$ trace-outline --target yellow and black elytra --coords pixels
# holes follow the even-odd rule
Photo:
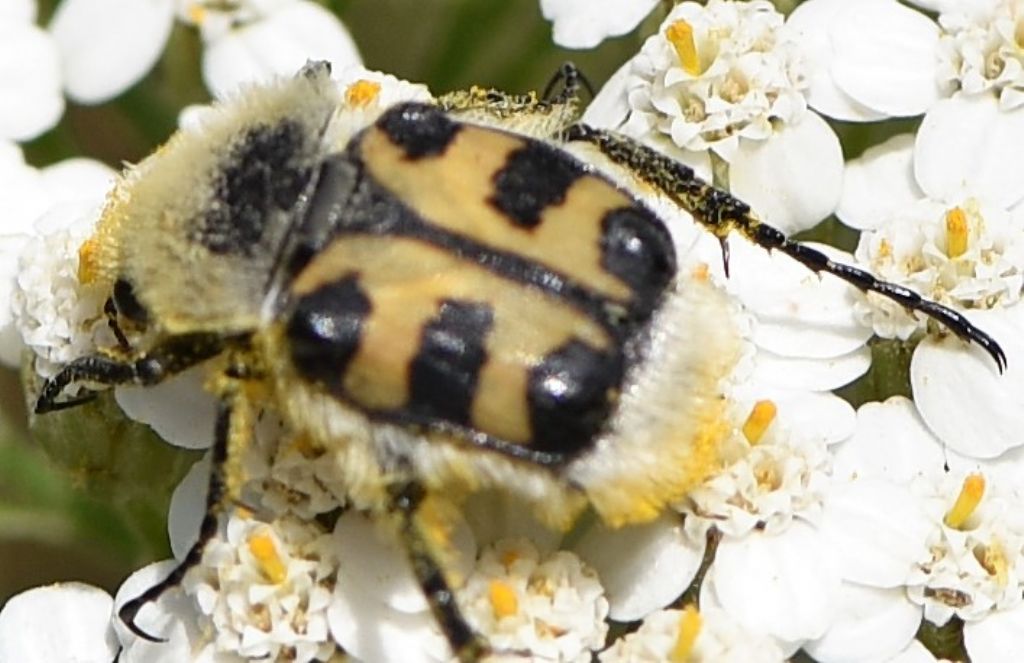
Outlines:
[[[210,388],[219,400],[207,510],[198,542],[168,578],[123,606],[119,615],[137,635],[153,639],[134,623],[139,609],[179,582],[216,532],[219,513],[236,500],[239,480],[226,469],[250,441],[256,411],[273,410],[296,432],[337,459],[353,507],[392,522],[439,624],[461,661],[478,660],[489,648],[463,621],[438,554],[438,542],[421,515],[429,501],[492,487],[516,493],[552,525],[566,525],[587,505],[612,526],[651,520],[713,471],[726,427],[720,383],[738,357],[741,345],[724,296],[704,280],[679,273],[671,239],[662,221],[630,193],[564,150],[565,141],[588,143],[687,210],[724,241],[730,231],[929,315],[990,353],[1001,369],[1006,361],[997,343],[955,312],[857,269],[837,264],[758,222],[743,203],[695,178],[692,171],[629,139],[575,123],[577,72],[566,67],[564,92],[549,99],[476,90],[443,96],[435,104],[403,103],[383,111],[375,123],[351,135],[338,128],[337,113],[346,104],[323,63],[312,63],[295,78],[250,91],[210,115],[124,175],[81,254],[81,279],[105,287],[118,346],[74,361],[44,384],[35,411],[42,413],[80,403],[63,392],[77,382],[150,385],[210,359]]]

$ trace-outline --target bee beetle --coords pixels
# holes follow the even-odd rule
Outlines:
[[[82,279],[104,286],[118,345],[75,360],[43,384],[35,409],[39,414],[82,402],[64,393],[73,385],[150,385],[210,359],[209,387],[219,402],[207,507],[198,542],[169,577],[122,607],[119,616],[138,636],[154,639],[134,624],[139,609],[179,583],[216,531],[218,515],[236,498],[229,463],[251,441],[254,413],[268,408],[321,448],[336,452],[356,507],[392,523],[435,618],[459,660],[475,661],[491,650],[463,619],[438,555],[418,515],[428,497],[494,487],[518,493],[549,523],[565,525],[588,505],[611,526],[650,521],[704,478],[723,436],[720,380],[739,353],[739,338],[725,318],[722,295],[707,282],[680,279],[673,244],[664,222],[628,191],[563,149],[566,142],[588,143],[615,164],[679,205],[723,241],[734,230],[751,241],[933,317],[957,335],[984,348],[1002,369],[1006,359],[997,343],[957,313],[790,240],[755,217],[746,204],[696,178],[692,170],[624,136],[575,123],[578,74],[571,66],[561,70],[562,92],[540,98],[479,91],[449,94],[431,103],[404,102],[389,108],[372,124],[340,141],[331,126],[342,99],[325,63],[310,63],[295,77],[249,91],[205,116],[202,128],[184,131],[121,178],[80,258]]]

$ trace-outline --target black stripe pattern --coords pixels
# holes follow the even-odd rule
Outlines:
[[[544,292],[579,311],[606,330],[612,344],[600,350],[575,337],[527,367],[525,402],[531,434],[526,444],[515,444],[473,427],[472,408],[481,372],[487,361],[487,340],[495,322],[492,308],[480,301],[442,300],[436,315],[423,325],[416,354],[408,366],[408,402],[395,410],[366,412],[371,418],[457,434],[473,444],[540,464],[558,466],[589,447],[607,421],[657,305],[676,272],[674,247],[661,221],[637,201],[611,211],[602,219],[601,268],[616,276],[633,291],[629,302],[614,302],[568,275],[520,255],[487,245],[432,224],[367,173],[361,158],[361,137],[354,138],[344,152],[329,157],[321,168],[306,218],[297,225],[296,255],[282,255],[283,283],[296,277],[308,260],[329,243],[361,235],[415,239],[481,267],[514,283]],[[294,364],[300,373],[324,386],[335,396],[352,403],[342,385],[345,368],[359,346],[362,323],[371,315],[372,293],[361,292],[357,277],[350,276],[301,297],[282,300]],[[571,184],[590,171],[571,156],[541,142],[522,137],[523,145],[495,175],[489,202],[517,227],[535,228],[547,207],[563,204]],[[435,108],[418,104],[404,104],[383,114],[376,126],[412,160],[443,154],[462,126]]]

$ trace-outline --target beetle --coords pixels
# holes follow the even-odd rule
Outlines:
[[[930,316],[960,337],[986,349],[1001,370],[1007,361],[998,343],[957,312],[859,269],[838,263],[759,221],[746,204],[698,179],[691,169],[627,137],[576,122],[579,73],[569,65],[560,72],[561,93],[538,96],[476,90],[443,96],[432,103],[400,102],[356,134],[338,137],[331,121],[344,102],[326,63],[310,63],[296,77],[257,87],[215,110],[198,129],[185,130],[121,178],[81,256],[81,280],[104,287],[117,344],[71,362],[43,384],[35,409],[40,414],[78,404],[89,397],[64,394],[72,385],[152,385],[202,362],[210,362],[209,388],[219,402],[206,511],[198,541],[168,577],[122,607],[118,615],[139,636],[155,640],[134,623],[139,609],[179,583],[216,532],[219,516],[237,497],[229,462],[250,442],[255,413],[270,409],[321,448],[337,452],[355,507],[392,523],[439,625],[459,660],[476,661],[490,649],[462,618],[433,539],[418,515],[433,495],[495,487],[520,493],[548,523],[565,525],[588,505],[611,526],[649,521],[708,475],[723,435],[719,384],[740,351],[723,296],[707,282],[682,278],[666,224],[630,191],[565,150],[566,143],[586,144],[684,209],[724,243],[731,232]]]

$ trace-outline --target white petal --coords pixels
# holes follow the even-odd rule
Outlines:
[[[161,55],[173,24],[173,0],[64,0],[58,7],[49,28],[59,44],[65,75],[65,86],[70,97],[85,104],[100,103],[116,96],[142,78],[153,66]]]
[[[834,474],[838,479],[867,478],[882,478],[897,484],[906,483],[921,475],[932,476],[942,471],[947,459],[940,446],[919,417],[914,403],[905,397],[895,396],[882,403],[867,403],[858,410],[857,430],[852,438],[835,449]]]
[[[891,658],[886,660],[886,663],[938,663],[936,658],[919,640],[912,640],[903,651]]]
[[[923,193],[917,184],[914,174],[914,134],[907,133],[895,136],[884,142],[865,151],[862,156],[847,163],[844,177],[843,192],[835,215],[846,225],[860,230],[877,228],[887,220],[892,212],[911,204],[923,197]]]
[[[716,597],[724,610],[749,629],[792,642],[821,637],[832,622],[838,606],[840,579],[828,558],[829,552],[811,526],[795,520],[782,534],[770,535],[755,532],[738,540],[723,538],[705,581],[711,584]]]
[[[632,61],[626,61],[606,82],[587,107],[581,119],[584,123],[595,127],[612,128],[617,128],[625,121],[630,109],[627,98],[627,83],[630,77],[632,66]]]
[[[599,524],[591,528],[574,547],[581,558],[597,571],[610,605],[609,618],[624,622],[641,619],[651,612],[665,607],[685,591],[699,567],[704,553],[704,545],[694,546],[685,536],[677,515],[670,514],[648,524],[611,530]]]
[[[1008,660],[1009,652],[1024,652],[1024,604],[1009,610],[994,612],[980,621],[965,623],[964,628],[964,642],[972,663],[1002,663]]]
[[[206,512],[206,500],[211,470],[211,456],[209,451],[203,458],[194,463],[175,489],[172,495],[168,512],[168,534],[172,553],[177,560],[182,560],[198,538],[201,524]]]
[[[932,529],[927,515],[906,484],[898,484],[880,479],[858,478],[835,487],[826,499],[820,530],[835,555],[844,579],[874,587],[885,588],[903,586],[916,562],[927,557],[926,543]]]
[[[754,372],[750,381],[763,382],[777,387],[815,391],[826,391],[835,389],[851,382],[867,372],[871,363],[871,352],[867,346],[863,346],[853,352],[842,356],[823,359],[789,358],[776,355],[767,351],[759,351],[754,357]]]
[[[729,175],[731,191],[753,207],[756,213],[768,223],[789,234],[810,228],[833,212],[840,199],[844,166],[842,152],[838,139],[831,127],[815,113],[809,111],[797,125],[786,125],[775,131],[771,139],[764,141],[743,140],[730,166]]]
[[[801,47],[811,68],[810,86],[806,94],[809,105],[821,113],[837,119],[851,121],[874,121],[884,119],[886,115],[857,102],[837,86],[830,72],[833,55],[833,48],[829,34],[835,15],[848,6],[849,0],[809,0],[798,5],[787,19],[784,29]],[[868,0],[860,0],[862,4]]]
[[[169,589],[157,601],[146,604],[136,615],[135,625],[149,635],[168,640],[164,642],[151,642],[132,633],[116,614],[125,603],[136,598],[165,578],[177,565],[176,560],[165,560],[145,566],[128,576],[119,588],[114,598],[114,612],[113,625],[119,639],[124,648],[119,659],[120,663],[170,663],[193,660],[193,648],[191,643],[199,640],[195,603],[179,589]]]
[[[118,404],[129,418],[151,426],[162,439],[173,445],[191,449],[203,449],[212,445],[216,418],[217,406],[216,399],[202,387],[207,372],[205,365],[200,365],[169,378],[160,384],[146,387],[124,386],[115,388],[115,396]]]
[[[921,416],[933,433],[953,450],[975,458],[993,458],[1007,450],[1024,444],[1021,433],[1024,428],[1024,306],[1018,305],[1010,309],[971,311],[969,318],[998,341],[1007,355],[1008,367],[1005,373],[1000,375],[992,358],[975,345],[967,345],[950,334],[942,338],[928,337],[916,348],[911,363],[911,382],[915,401]]]
[[[56,43],[48,33],[32,25],[9,23],[4,19],[0,24],[0,119],[0,137],[21,140],[31,139],[55,125],[63,114],[64,102],[61,86],[60,58]]]
[[[0,661],[24,663],[110,663],[117,653],[118,645],[111,623],[113,600],[106,591],[81,583],[62,583],[49,586],[30,589],[9,599],[0,612]]]
[[[407,558],[393,538],[388,536],[363,515],[350,511],[343,514],[336,525],[334,534],[340,557],[337,591],[355,597],[367,596],[400,612],[414,613],[428,610],[428,603],[414,577]],[[466,577],[475,562],[472,535],[464,521],[453,524],[451,537],[455,552],[452,573],[458,577]]]
[[[577,49],[593,48],[606,38],[625,34],[633,30],[640,22],[657,4],[659,0],[541,0],[541,10],[545,19],[553,22],[553,41],[564,48]]]
[[[331,12],[317,4],[303,0],[285,5],[263,19],[229,32],[207,44],[203,58],[203,79],[215,97],[224,98],[242,84],[263,81],[277,75],[293,75],[309,60],[327,60],[339,71],[350,65],[362,63],[355,44],[347,30]]]
[[[849,403],[829,392],[817,392],[802,390],[788,390],[766,389],[758,387],[762,398],[770,398],[777,405],[778,419],[800,435],[802,439],[814,438],[827,445],[838,443],[850,437],[856,429],[856,413]]]
[[[911,641],[919,626],[921,619],[921,607],[910,602],[902,588],[890,589],[877,589],[844,583],[841,595],[839,614],[823,638],[805,645],[804,650],[820,663],[859,663],[867,661],[880,661],[900,653]]]
[[[870,328],[860,323],[854,314],[855,289],[834,276],[828,275],[819,276],[791,258],[779,253],[770,253],[743,240],[730,240],[730,277],[727,285],[754,314],[757,320],[753,340],[760,347],[780,356],[812,358],[830,358],[847,354],[863,346],[872,333]],[[828,246],[815,244],[811,245],[837,261],[852,263],[852,256]]]
[[[21,148],[13,143],[0,140],[0,180],[4,185],[4,193],[0,197],[0,235],[26,234],[32,232],[33,223],[48,207],[48,197],[42,183],[42,178],[38,170],[28,165],[24,160]]]
[[[385,605],[365,597],[357,600],[350,594],[336,592],[328,612],[328,622],[332,636],[344,650],[364,663],[387,663],[393,661],[413,663],[429,663],[446,660],[448,648],[436,627],[430,612],[406,613],[388,609]]]
[[[938,102],[926,115],[917,135],[914,164],[917,181],[928,196],[937,200],[954,201],[966,195],[971,195],[1007,208],[1024,199],[1024,179],[1018,176],[1019,146],[1024,143],[1024,109],[1007,112],[999,111],[997,99],[990,95],[978,95],[973,97],[958,96]]]
[[[17,23],[30,24],[35,22],[37,11],[37,0],[2,0],[0,3],[0,22],[12,24]]]
[[[116,171],[101,162],[86,158],[71,158],[41,169],[42,186],[49,196],[52,205],[69,202],[102,203],[113,185],[117,175]]]
[[[941,91],[937,82],[938,50],[940,31],[937,24],[922,14],[894,2],[859,2],[848,6],[835,16],[830,32],[834,49],[831,71],[838,86],[856,101],[874,110],[893,116],[908,116],[922,113],[938,99]]]

